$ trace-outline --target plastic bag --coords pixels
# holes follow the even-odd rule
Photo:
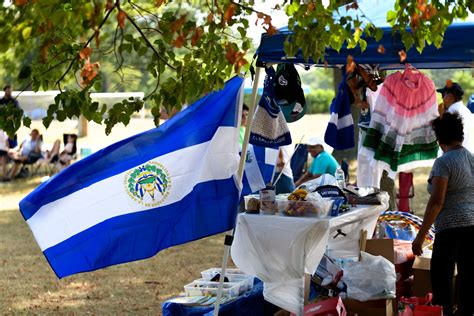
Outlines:
[[[394,298],[396,293],[396,277],[395,266],[388,260],[381,256],[374,256],[364,252],[361,252],[361,261],[348,264],[344,271],[342,280],[347,284],[347,294],[348,298],[364,301],[387,298]]]
[[[318,217],[327,217],[329,214],[332,204],[331,200],[324,199],[321,195],[316,192],[312,192],[314,193],[309,193],[306,200],[315,204],[318,211]]]
[[[314,192],[319,186],[329,185],[333,185],[337,186],[337,182],[335,177],[333,175],[329,174],[324,174],[319,177],[315,179],[311,180],[308,181],[300,185],[299,188],[306,188],[306,190],[310,192]]]
[[[321,279],[321,285],[326,286],[332,284],[337,286],[343,274],[343,270],[329,257],[325,254],[324,254],[317,269],[315,274]]]

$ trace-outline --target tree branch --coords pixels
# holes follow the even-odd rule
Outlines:
[[[176,68],[167,62],[158,52],[152,44],[148,39],[141,29],[129,15],[124,11],[123,11],[130,22],[140,34],[146,43],[152,50],[159,59],[163,61],[163,63],[167,65],[169,67],[174,70],[176,70]]]
[[[161,18],[157,15],[146,9],[131,1],[128,1],[132,6],[137,8],[152,16],[157,20],[159,21],[160,19]]]
[[[96,33],[96,31],[100,30],[105,23],[108,19],[113,10],[117,7],[117,2],[116,2],[113,7],[109,10],[101,22],[97,30],[94,31],[94,33],[83,46],[83,48],[86,48],[94,38]],[[75,63],[78,59],[78,53],[75,58],[72,60],[67,69],[60,78],[56,81],[56,85],[59,86],[60,82],[62,81],[72,68]]]

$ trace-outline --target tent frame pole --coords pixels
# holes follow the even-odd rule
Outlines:
[[[251,100],[249,106],[249,115],[246,124],[246,126],[239,165],[238,172],[237,174],[239,187],[242,187],[242,183],[245,163],[248,146],[250,135],[251,128],[255,112],[258,94],[258,86],[260,75],[262,68],[260,67],[256,67],[255,79],[254,79],[251,97]],[[219,312],[220,303],[222,296],[222,292],[228,261],[230,250],[232,244],[234,232],[236,230],[232,230],[232,235],[227,235],[225,239],[224,246],[224,251],[219,282],[219,285],[216,300],[214,307],[214,311],[213,315],[218,316]]]

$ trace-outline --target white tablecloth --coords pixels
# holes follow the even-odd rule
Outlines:
[[[266,300],[282,308],[297,314],[302,314],[304,301],[304,273],[314,274],[325,251],[331,256],[337,258],[358,256],[359,250],[359,235],[361,229],[366,229],[370,237],[375,229],[378,216],[388,208],[388,201],[384,198],[381,206],[359,206],[338,217],[320,219],[262,215],[239,214],[231,253],[232,258],[237,267],[248,274],[256,276],[264,282],[264,296]],[[337,234],[338,229],[346,235]]]

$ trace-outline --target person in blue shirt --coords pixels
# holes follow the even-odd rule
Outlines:
[[[330,154],[324,150],[324,142],[318,138],[314,137],[309,140],[308,144],[308,150],[310,154],[314,157],[313,161],[310,167],[307,171],[295,184],[296,188],[303,183],[319,177],[324,174],[330,174],[334,176],[338,166],[336,159]]]

